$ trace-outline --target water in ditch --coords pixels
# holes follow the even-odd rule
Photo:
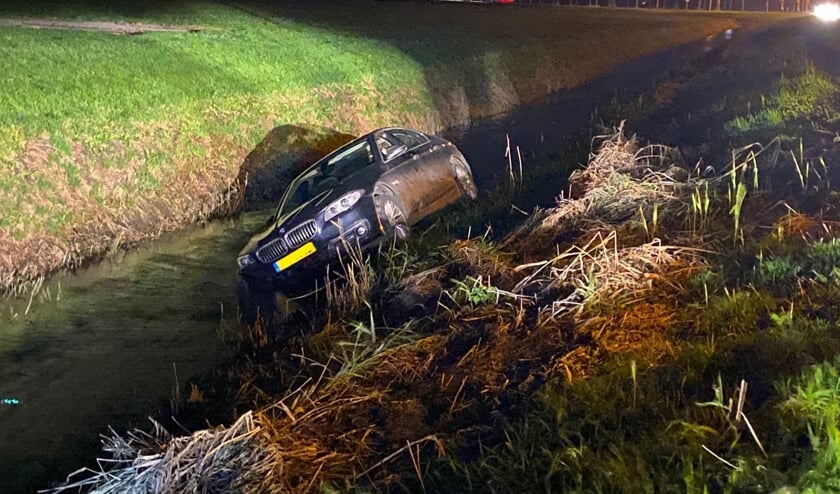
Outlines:
[[[220,335],[225,326],[236,325],[236,308],[233,290],[236,254],[247,239],[248,232],[257,229],[267,215],[255,213],[183,232],[71,275],[60,275],[41,288],[37,295],[0,304],[0,417],[0,492],[33,492],[95,458],[99,448],[99,435],[107,433],[109,424],[120,430],[149,424],[146,417],[157,413],[162,402],[171,399],[177,383],[182,386],[192,376],[208,371],[229,352]]]

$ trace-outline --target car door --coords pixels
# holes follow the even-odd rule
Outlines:
[[[389,129],[382,132],[381,136],[393,144],[407,146],[405,151],[386,162],[388,170],[380,179],[393,193],[399,201],[408,224],[412,225],[435,210],[440,208],[439,204],[444,195],[447,199],[452,195],[453,185],[457,189],[448,159],[442,159],[445,151],[421,134],[403,129]]]

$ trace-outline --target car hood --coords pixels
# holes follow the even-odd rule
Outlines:
[[[323,207],[325,207],[333,200],[342,194],[336,193],[336,189],[331,189],[308,201],[297,208],[281,216],[268,225],[265,230],[254,235],[239,253],[240,256],[250,253],[254,253],[264,240],[276,231],[280,230],[282,233],[290,227],[295,225],[299,217],[302,221],[306,219],[314,219]]]
[[[331,189],[321,193],[298,207],[278,217],[268,230],[275,228],[281,229],[287,227],[293,226],[297,220],[304,221],[308,219],[315,219],[318,213],[332,201],[340,196],[342,192],[336,192],[336,189]]]
[[[279,229],[293,227],[298,223],[310,219],[315,219],[319,212],[331,203],[345,194],[355,190],[364,190],[367,195],[372,189],[372,184],[381,173],[370,170],[366,171],[347,178],[334,188],[325,191],[306,202],[299,207],[277,218],[272,227]]]

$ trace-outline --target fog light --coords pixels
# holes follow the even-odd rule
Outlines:
[[[365,236],[368,232],[367,227],[363,225],[357,228],[356,231],[357,236],[361,237]]]
[[[255,260],[250,254],[246,254],[241,256],[237,258],[237,264],[240,271],[243,270],[255,262]]]

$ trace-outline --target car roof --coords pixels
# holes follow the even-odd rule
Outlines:
[[[415,132],[425,135],[429,135],[426,133],[418,130],[404,127],[389,126],[391,127],[382,127],[370,132],[369,134],[374,134],[386,131],[395,130],[399,130]]]
[[[370,137],[386,131],[397,130],[416,132],[428,137],[428,135],[424,132],[405,127],[389,126],[387,127],[381,127],[361,135],[354,139],[332,150],[301,172],[298,176],[305,174],[305,173],[321,163],[325,159],[333,155],[338,151],[346,147],[349,147],[357,143]]]

